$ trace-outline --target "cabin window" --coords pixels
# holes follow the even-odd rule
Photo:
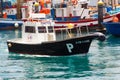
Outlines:
[[[25,32],[30,33],[35,33],[35,27],[31,26],[26,26],[25,28]]]
[[[41,27],[38,27],[38,32],[41,33],[46,33],[47,31],[46,32],[46,27],[42,26],[44,27],[39,26]]]
[[[48,26],[48,32],[51,33],[53,32],[53,26]]]

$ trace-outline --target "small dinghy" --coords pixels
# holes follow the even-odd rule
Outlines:
[[[22,30],[22,37],[20,38],[9,40],[7,40],[7,43],[9,52],[13,52],[23,54],[40,55],[58,56],[63,56],[79,54],[86,54],[89,50],[91,42],[95,39],[100,39],[98,40],[104,41],[105,39],[105,35],[101,33],[97,32],[97,33],[90,34],[85,36],[71,37],[62,39],[64,40],[57,40],[56,37],[57,36],[55,32],[54,25],[54,24],[53,20],[48,19],[44,19],[36,20],[38,19],[33,19],[31,22],[30,20],[23,23]],[[66,27],[65,31],[68,31],[67,33],[70,34]],[[41,14],[43,18],[43,16],[45,15]]]

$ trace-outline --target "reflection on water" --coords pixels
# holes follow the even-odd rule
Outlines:
[[[27,78],[40,78],[42,77],[43,79],[47,78],[45,79],[54,78],[61,78],[65,79],[63,78],[78,77],[82,77],[87,75],[83,73],[83,71],[87,71],[90,70],[89,65],[89,61],[87,56],[86,55],[84,56],[72,56],[66,57],[68,56],[64,57],[35,57],[28,55],[30,56],[21,55],[23,56],[17,55],[13,56],[12,53],[10,57],[9,55],[9,59],[11,60],[15,60],[19,59],[20,60],[24,60],[25,65],[22,65],[22,66],[25,70],[30,72],[29,75],[26,71],[27,74],[26,75]]]

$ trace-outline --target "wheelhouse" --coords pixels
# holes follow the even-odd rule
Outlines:
[[[56,40],[55,32],[54,27],[52,24],[52,22],[48,21],[44,22],[40,21],[36,22],[38,21],[34,22],[30,21],[26,21],[23,26],[22,33],[22,39],[24,39],[24,41],[31,42],[37,42],[35,43],[41,42],[39,43],[47,41],[52,41]]]

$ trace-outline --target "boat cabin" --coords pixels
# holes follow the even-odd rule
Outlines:
[[[52,20],[45,20],[47,19],[40,20],[42,19],[39,20],[35,19],[37,20],[33,19],[35,20],[31,20],[24,22],[22,29],[22,37],[23,41],[35,43],[39,43],[47,41],[52,41],[56,40],[56,38],[54,28],[54,22],[50,21]]]

